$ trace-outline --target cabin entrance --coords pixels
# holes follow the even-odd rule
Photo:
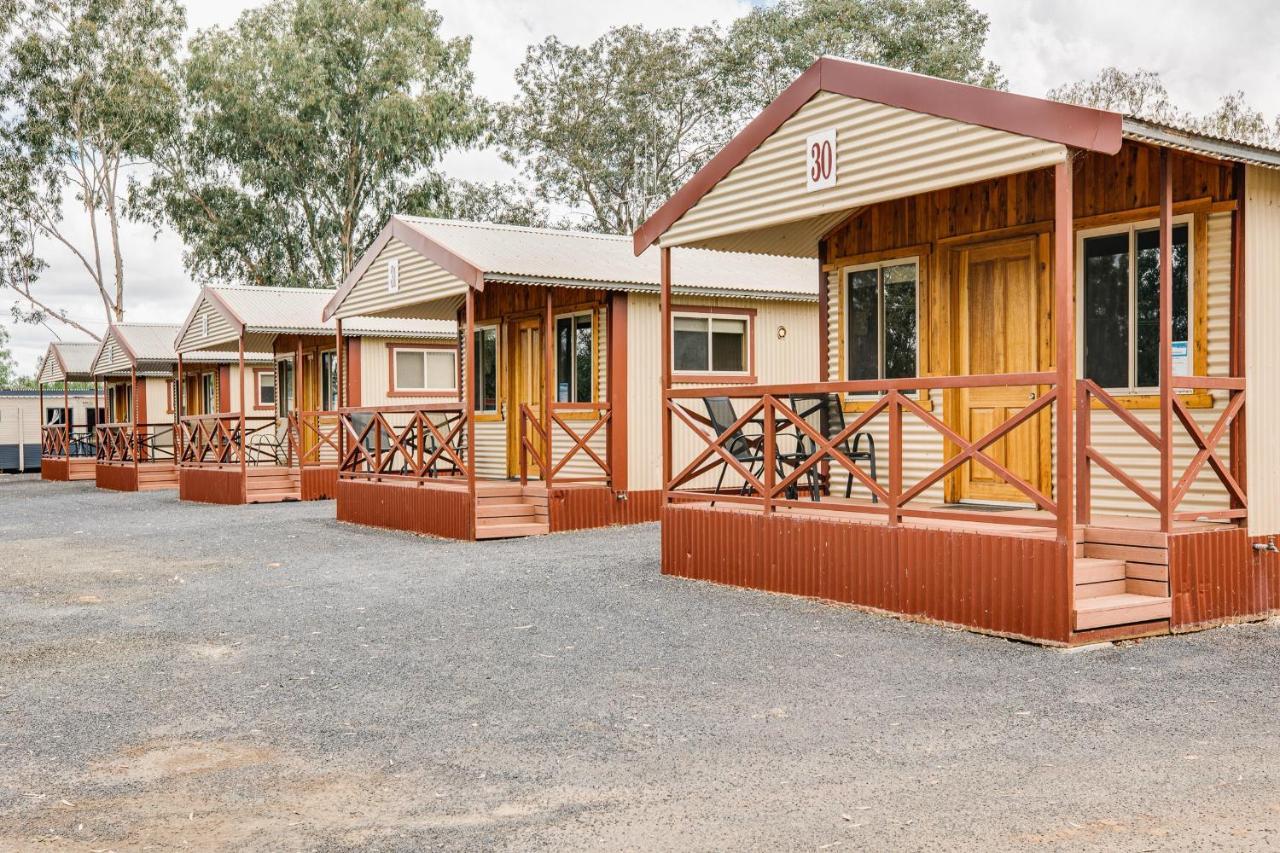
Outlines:
[[[1051,300],[1046,292],[1047,273],[1041,269],[1038,237],[969,246],[956,250],[951,258],[953,298],[952,329],[954,374],[961,375],[1031,373],[1047,368],[1047,332],[1041,330],[1042,322],[1052,322],[1041,314],[1050,310]],[[949,393],[944,403],[947,424],[965,439],[978,440],[1036,400],[1042,389],[1034,385],[991,388],[964,388]],[[985,449],[984,453],[1038,489],[1047,492],[1051,475],[1050,426],[1046,416],[1035,416]],[[983,465],[972,460],[959,467],[946,482],[947,500],[957,502],[1027,504],[1026,496]]]
[[[544,390],[543,371],[544,358],[542,320],[536,317],[518,319],[511,324],[511,344],[508,348],[509,405],[506,419],[508,452],[507,457],[508,476],[516,477],[520,476],[520,434],[522,406],[527,405],[536,417],[541,417]],[[528,437],[541,454],[542,448],[538,436],[530,430]]]

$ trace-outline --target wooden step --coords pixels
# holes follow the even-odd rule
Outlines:
[[[291,490],[263,491],[257,491],[249,492],[246,499],[249,504],[280,502],[300,500],[300,491],[296,489]]]
[[[476,532],[477,539],[513,538],[547,534],[549,530],[548,525],[544,523],[511,523],[491,524],[478,521]]]
[[[1171,598],[1128,593],[1121,593],[1076,600],[1074,610],[1074,629],[1078,631],[1157,620],[1168,619],[1171,614]]]
[[[1125,564],[1122,560],[1084,557],[1075,560],[1075,566],[1074,579],[1077,586],[1092,584],[1108,581],[1122,581],[1126,578]]]
[[[477,506],[477,519],[513,518],[533,518],[536,509],[532,504],[522,503],[484,503]]]

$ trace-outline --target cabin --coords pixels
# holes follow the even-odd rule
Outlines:
[[[322,319],[323,310],[334,290],[232,286],[204,287],[175,339],[179,386],[178,437],[181,448],[178,459],[179,496],[183,500],[228,504],[331,499],[335,491],[339,441],[338,408],[349,403],[453,399],[457,398],[456,325],[447,321],[355,317],[345,325]]]
[[[1279,610],[1280,453],[1265,427],[1280,391],[1280,339],[1268,327],[1280,314],[1280,153],[1118,115],[826,57],[805,72],[636,231],[634,251],[660,254],[664,294],[682,278],[680,250],[707,248],[768,262],[776,255],[805,259],[820,285],[821,334],[811,353],[821,381],[745,384],[728,390],[681,387],[672,380],[672,319],[662,319],[665,456],[661,569],[671,575],[822,598],[912,618],[1061,646],[1190,630]],[[734,422],[713,431],[697,420],[711,394],[733,397]],[[707,478],[727,471],[723,488]]]
[[[95,385],[101,381],[104,416],[96,428],[96,484],[100,488],[118,491],[139,491],[178,488],[176,460],[178,446],[175,399],[176,355],[173,342],[178,329],[176,325],[132,323],[110,325],[90,366]]]
[[[358,316],[405,317],[456,321],[462,333],[457,349],[464,376],[465,401],[367,406],[342,410],[343,446],[336,489],[339,520],[466,540],[513,537],[656,520],[661,494],[658,273],[653,257],[634,258],[627,237],[394,215],[332,298],[324,314],[346,324]],[[683,271],[668,297],[684,344],[676,382],[725,384],[817,378],[810,350],[817,330],[816,280],[810,265],[791,259],[752,259],[722,252],[680,252]]]
[[[0,389],[0,473],[20,473],[40,471],[42,426],[45,420],[42,410],[42,392],[34,389]],[[93,394],[85,390],[69,392],[66,407],[71,411],[71,419],[82,424],[89,422],[94,401]]]
[[[96,426],[101,420],[101,411],[91,368],[98,346],[97,342],[67,342],[55,341],[49,345],[36,376],[41,438],[40,463],[41,479],[53,481],[95,480]],[[82,391],[84,386],[93,385],[94,395],[91,407],[72,405],[73,385],[80,386],[74,391]],[[46,386],[59,386],[56,394],[46,399]],[[83,393],[73,395],[87,401]]]

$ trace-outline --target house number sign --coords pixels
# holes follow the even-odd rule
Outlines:
[[[836,163],[837,147],[836,130],[832,128],[807,136],[806,143],[807,191],[814,191],[832,187],[836,185]]]

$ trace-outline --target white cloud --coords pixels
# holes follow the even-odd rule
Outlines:
[[[1103,66],[1145,67],[1162,73],[1176,102],[1195,111],[1209,110],[1223,93],[1243,89],[1250,102],[1272,115],[1280,114],[1280,64],[1273,59],[1274,44],[1280,43],[1280,17],[1265,0],[1219,0],[1214,4],[1184,0],[1076,0],[1070,3],[1028,2],[1024,0],[971,0],[991,17],[992,31],[987,53],[1003,67],[1013,91],[1039,96],[1060,83],[1092,76]],[[611,26],[632,23],[653,27],[684,26],[733,18],[751,5],[737,0],[651,0],[637,7],[586,0],[533,3],[517,0],[427,0],[442,13],[446,35],[472,35],[472,64],[478,92],[491,99],[507,98],[514,92],[513,70],[522,60],[527,46],[553,33],[571,44],[593,39]],[[181,265],[182,245],[171,232],[154,238],[149,228],[127,226],[125,234],[129,282],[130,320],[180,322],[196,294]],[[55,253],[43,286],[54,301],[97,328],[103,326],[101,303],[74,260],[64,253]],[[490,151],[467,151],[448,154],[443,164],[450,176],[479,180],[505,179],[513,172]],[[21,368],[28,371],[48,344],[49,332],[41,327],[12,326],[7,319],[9,301],[0,298],[0,321],[10,327]],[[187,7],[191,29],[230,24],[241,11],[255,4],[241,0],[198,0]]]

